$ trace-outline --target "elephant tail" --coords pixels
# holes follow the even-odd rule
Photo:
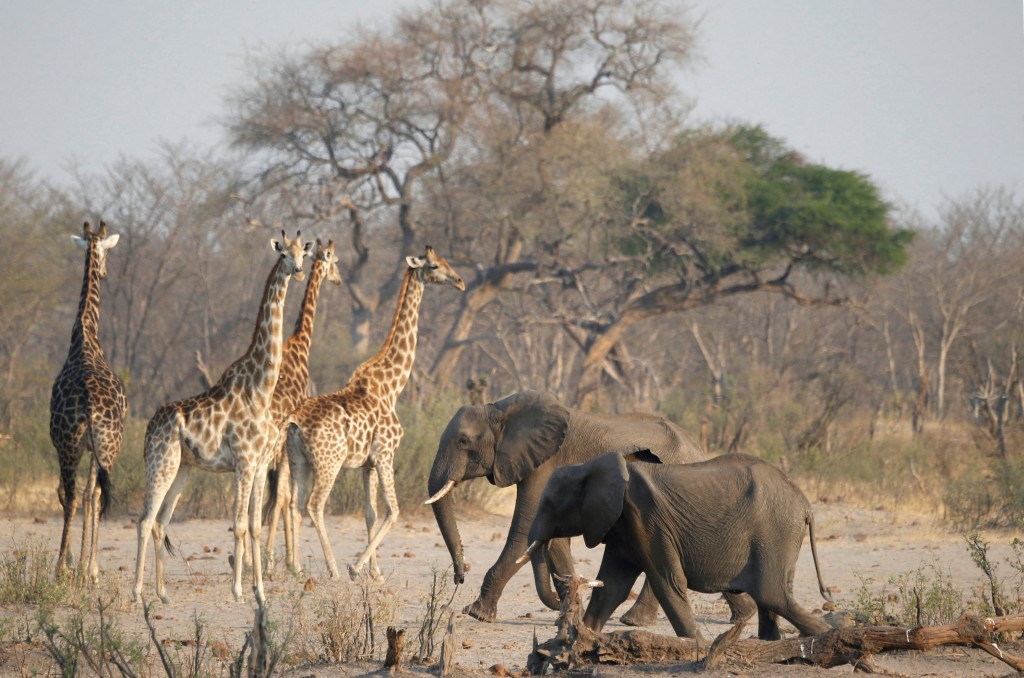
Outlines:
[[[823,583],[821,573],[816,546],[816,541],[814,531],[814,523],[813,514],[809,506],[806,508],[805,520],[808,526],[809,535],[812,557],[814,565],[820,593],[825,600],[832,602],[832,596],[827,586]]]

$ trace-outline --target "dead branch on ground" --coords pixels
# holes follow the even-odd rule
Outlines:
[[[579,590],[584,583],[579,577],[574,577],[563,600],[556,637],[535,646],[527,661],[527,666],[533,675],[542,675],[550,669],[567,670],[590,664],[631,665],[652,662],[693,662],[704,657],[706,666],[724,662],[755,663],[803,663],[829,668],[849,663],[861,671],[874,672],[871,657],[887,651],[908,650],[924,651],[947,645],[979,648],[1019,671],[1024,671],[1024,659],[1008,653],[998,646],[995,634],[1024,630],[1024,615],[982,618],[968,613],[951,625],[909,628],[866,626],[834,629],[812,637],[799,637],[773,641],[738,639],[739,631],[735,626],[716,640],[710,651],[692,639],[666,636],[639,630],[610,633],[594,633],[583,625]]]

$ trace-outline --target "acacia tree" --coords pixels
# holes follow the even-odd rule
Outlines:
[[[585,353],[577,390],[578,398],[586,403],[596,397],[605,365],[630,328],[647,319],[697,308],[731,296],[759,292],[779,294],[803,304],[834,304],[842,301],[834,289],[839,277],[891,272],[904,263],[912,232],[891,227],[888,208],[867,176],[810,163],[760,128],[742,126],[683,134],[673,148],[653,156],[617,179],[609,216],[613,223],[606,238],[609,260],[622,271],[619,283],[607,292],[604,317],[598,321],[565,323]]]

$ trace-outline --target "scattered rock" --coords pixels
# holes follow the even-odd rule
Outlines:
[[[504,665],[500,664],[493,664],[488,670],[491,674],[499,676],[503,678],[507,678],[513,675]]]
[[[414,553],[410,552],[405,552],[402,557],[407,559],[411,558],[415,558],[416,556]]]
[[[315,588],[316,584],[315,580],[311,577],[306,580],[306,581],[303,587],[303,591],[309,593],[307,592],[312,592]]]

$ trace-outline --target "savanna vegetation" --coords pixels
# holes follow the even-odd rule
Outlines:
[[[929,508],[953,530],[1024,525],[1024,348],[1024,198],[992,185],[949,198],[928,217],[886,202],[871,176],[813,162],[751,120],[700,126],[688,120],[684,70],[694,66],[699,22],[676,7],[667,13],[658,0],[561,0],[557,2],[450,0],[403,13],[382,29],[344,35],[329,43],[258,54],[224,103],[225,145],[214,150],[167,143],[155,158],[123,158],[99,173],[56,184],[37,178],[28,159],[0,158],[0,229],[6,261],[0,285],[0,511],[56,510],[56,460],[47,429],[50,387],[66,353],[82,275],[82,253],[68,241],[85,220],[104,221],[122,238],[108,259],[101,304],[101,341],[131,400],[124,447],[113,472],[115,513],[136,514],[145,486],[141,441],[147,420],[161,403],[199,392],[205,371],[215,376],[246,348],[271,257],[266,244],[283,229],[337,242],[345,285],[322,294],[311,356],[311,379],[315,392],[337,390],[386,337],[406,257],[430,244],[464,276],[467,292],[425,295],[414,375],[398,406],[406,434],[395,464],[403,510],[417,510],[440,432],[460,403],[526,389],[549,390],[577,408],[657,411],[676,420],[712,453],[741,450],[764,456],[796,477],[815,501],[841,499],[889,509]],[[70,582],[52,580],[52,553],[35,544],[0,557],[0,603],[37,605],[35,618],[0,620],[2,634],[37,640],[67,676],[86,666],[103,675],[146,673],[139,645],[116,634],[125,600],[88,598]],[[277,661],[344,661],[374,651],[390,612],[372,589],[353,587],[351,597],[305,607],[297,591],[270,643]],[[964,593],[937,572],[918,570],[890,580],[888,597],[865,584],[854,602],[865,621],[949,620],[965,608]],[[161,660],[168,675],[198,675],[209,651],[232,676],[244,670],[238,648],[207,638],[197,617],[194,640]],[[982,537],[971,531],[967,541],[990,584],[974,597],[983,612],[1021,611],[1021,550],[1015,541],[1012,584],[992,574]],[[228,478],[197,474],[178,517],[227,516],[232,499]],[[334,491],[333,511],[356,511],[363,505],[359,474],[343,473]],[[418,639],[429,658],[441,617],[430,612]],[[338,609],[363,609],[362,625],[340,623]],[[293,285],[286,314],[294,319],[301,295]],[[483,488],[469,484],[463,497],[479,498]],[[431,591],[429,610],[447,593]],[[279,653],[286,638],[295,657]]]

